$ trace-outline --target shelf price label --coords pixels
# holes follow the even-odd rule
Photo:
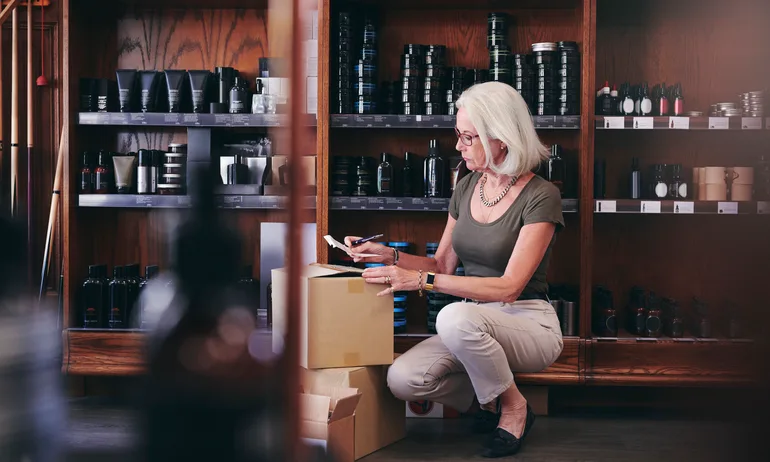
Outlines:
[[[625,129],[625,117],[604,117],[604,129]]]
[[[762,201],[758,202],[757,203],[757,214],[770,214],[770,202]]]
[[[729,129],[729,117],[709,117],[709,129],[718,129],[725,130]]]
[[[669,126],[670,129],[689,130],[690,126],[690,117],[670,117]]]
[[[718,210],[717,210],[719,214],[738,214],[738,202],[718,202]]]
[[[674,214],[694,214],[694,202],[688,201],[674,201]]]
[[[657,214],[661,213],[661,202],[657,201],[641,201],[640,208],[640,213],[657,213]]]
[[[654,129],[654,117],[634,117],[633,122],[633,129]]]
[[[742,129],[747,130],[762,130],[762,119],[758,117],[743,117],[741,125]]]
[[[595,206],[595,213],[615,213],[617,210],[617,205],[616,201],[612,200],[597,200]]]

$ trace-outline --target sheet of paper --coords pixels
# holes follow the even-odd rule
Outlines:
[[[374,257],[379,256],[376,254],[362,254],[353,252],[349,247],[333,238],[333,237],[329,235],[325,235],[324,238],[330,246],[342,250],[352,257]]]

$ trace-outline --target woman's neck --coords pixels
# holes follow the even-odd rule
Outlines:
[[[487,183],[491,189],[496,189],[507,184],[510,180],[512,176],[500,174],[490,171],[486,172],[487,178]]]

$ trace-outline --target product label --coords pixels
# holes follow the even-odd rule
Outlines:
[[[654,190],[657,197],[661,198],[665,198],[668,193],[668,186],[664,183],[657,183]]]
[[[661,213],[661,203],[658,201],[642,201],[640,207],[641,213]]]
[[[83,192],[90,192],[91,190],[91,174],[89,173],[81,173],[80,186],[80,191]]]
[[[239,113],[244,111],[245,107],[243,101],[237,100],[238,99],[233,99],[230,104],[230,113]]]
[[[148,89],[145,89],[141,90],[140,100],[142,108],[143,111],[147,112],[152,110],[153,109],[152,104],[150,97],[150,92]]]
[[[179,90],[168,90],[168,94],[169,110],[171,112],[177,112],[179,109]]]
[[[97,107],[98,111],[102,112],[106,112],[107,110],[107,96],[98,96],[97,101]]]
[[[604,117],[604,129],[624,129],[624,117]]]
[[[718,214],[738,214],[738,202],[718,202]]]
[[[105,172],[96,172],[95,177],[95,192],[106,193],[109,187],[108,177],[109,175]]]
[[[742,117],[742,129],[753,130],[757,130],[762,129],[762,119],[758,117]]]
[[[650,99],[646,98],[641,101],[640,108],[642,116],[643,115],[647,115],[651,113],[652,109],[652,102]]]
[[[380,180],[380,186],[379,184],[380,193],[390,193],[391,191],[391,183],[389,179],[384,179],[384,178]]]
[[[128,89],[120,89],[119,92],[119,102],[122,110],[127,107],[130,101],[129,96],[130,98],[130,90]]]
[[[137,169],[137,193],[141,194],[145,194],[150,192],[150,167],[140,166]]]
[[[679,185],[678,192],[678,196],[682,198],[687,198],[688,196],[688,188],[686,183],[682,183]]]
[[[729,117],[709,117],[709,129],[729,129]]]
[[[633,129],[654,129],[654,123],[653,125],[654,119],[651,117],[634,117],[633,122]]]
[[[677,129],[688,130],[690,126],[690,117],[670,117],[669,126],[670,129]]]
[[[674,213],[679,214],[694,214],[694,202],[685,201],[675,201],[674,204]]]
[[[615,213],[617,210],[617,206],[616,201],[612,200],[597,200],[595,207],[595,212],[600,213]]]
[[[629,98],[627,98],[622,102],[621,111],[621,112],[627,115],[630,115],[634,113],[635,105],[633,100]]]
[[[204,91],[202,90],[192,90],[192,98],[194,109],[200,110],[203,104]]]

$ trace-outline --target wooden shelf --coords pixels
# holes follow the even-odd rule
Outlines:
[[[445,128],[454,129],[456,116],[446,115],[367,115],[345,114],[332,114],[330,128],[403,128],[416,129]],[[533,116],[534,125],[538,129],[558,129],[579,130],[581,120],[580,115],[574,116]]]
[[[134,375],[144,373],[146,363],[144,350],[146,333],[138,330],[80,329],[68,329],[62,332],[64,343],[62,373],[77,375]]]
[[[78,207],[118,208],[187,208],[191,206],[190,196],[153,195],[114,194],[84,194],[78,196]],[[240,195],[217,195],[216,200],[218,207],[226,209],[284,209],[288,199],[284,196]],[[305,207],[315,208],[316,196],[306,197]]]
[[[230,128],[271,127],[278,127],[286,125],[288,119],[286,115],[280,114],[222,114],[168,113],[86,113],[80,112],[78,116],[78,125],[119,126],[171,127]],[[309,114],[302,119],[304,126],[316,126],[317,122],[315,115]]]
[[[680,201],[666,200],[662,201],[625,199],[594,200],[594,214],[696,214],[725,215],[737,214],[746,215],[750,214],[765,215],[770,214],[770,202],[766,201],[748,202],[720,201]]]
[[[374,210],[391,211],[418,211],[447,212],[450,201],[450,198],[422,198],[400,197],[368,197],[346,196],[331,196],[330,201],[330,210],[344,210],[357,211],[366,210],[370,211]],[[578,211],[578,199],[562,199],[563,212],[568,213],[573,213]]]
[[[602,130],[624,129],[629,130],[700,130],[719,131],[723,130],[746,131],[761,130],[766,127],[770,128],[763,118],[757,117],[651,117],[617,116],[604,116],[596,115],[595,120],[595,129]]]

